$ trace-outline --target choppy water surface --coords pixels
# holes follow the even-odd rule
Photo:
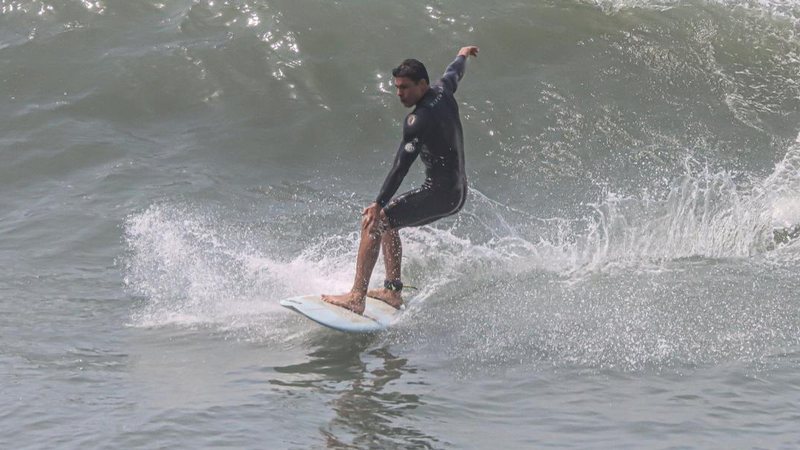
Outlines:
[[[0,443],[9,448],[145,447],[334,448],[795,448],[800,397],[800,296],[798,292],[800,201],[800,7],[788,1],[312,2],[274,1],[54,1],[0,0],[0,407]],[[374,197],[392,160],[405,112],[392,93],[390,69],[407,56],[419,58],[436,74],[468,43],[482,47],[458,91],[465,132],[470,198],[460,215],[404,233],[404,281],[420,288],[407,294],[408,310],[398,325],[382,335],[351,336],[324,329],[276,304],[289,295],[347,290],[353,275],[359,213]],[[413,169],[404,187],[421,182],[421,170]]]

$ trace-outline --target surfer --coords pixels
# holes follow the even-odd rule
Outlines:
[[[478,54],[478,47],[468,46],[460,49],[455,60],[447,67],[443,76],[431,85],[425,65],[414,59],[404,60],[392,73],[398,97],[403,105],[415,109],[405,118],[402,140],[391,168],[375,201],[362,211],[361,238],[358,251],[355,280],[350,292],[340,295],[322,295],[325,301],[362,314],[365,307],[365,295],[379,299],[396,308],[403,304],[402,297],[401,265],[402,247],[398,229],[421,226],[456,213],[463,207],[468,192],[464,163],[462,127],[454,94],[465,71],[467,58]],[[392,198],[418,154],[424,163],[426,178],[421,187]],[[387,278],[383,288],[368,291],[369,280],[381,248],[383,252]]]

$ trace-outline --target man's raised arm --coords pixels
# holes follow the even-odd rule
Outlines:
[[[466,66],[466,61],[469,56],[477,57],[479,50],[479,48],[475,46],[468,46],[460,49],[455,60],[447,67],[444,74],[441,79],[444,86],[454,93],[457,89],[458,83],[463,77]]]

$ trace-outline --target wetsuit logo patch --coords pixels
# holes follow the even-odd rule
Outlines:
[[[407,118],[407,125],[412,127],[416,120],[416,115],[414,114],[409,114],[409,116]]]
[[[405,144],[404,149],[405,151],[409,153],[413,153],[415,151],[415,147],[416,139],[414,140],[409,142]]]

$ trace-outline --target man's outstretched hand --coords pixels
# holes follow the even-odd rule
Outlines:
[[[479,50],[480,49],[476,46],[467,46],[461,48],[458,53],[458,56],[463,56],[468,57],[470,56],[477,57]]]

